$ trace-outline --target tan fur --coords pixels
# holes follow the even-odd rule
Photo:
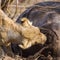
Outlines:
[[[16,23],[7,16],[5,14],[1,9],[0,11],[0,33],[1,37],[0,35],[0,40],[2,40],[1,44],[0,45],[2,44],[3,46],[3,44],[7,45],[9,43],[10,45],[10,42],[17,43],[18,40],[18,43],[22,41],[19,40],[21,40],[20,29],[21,29],[21,25],[20,25]]]
[[[41,33],[39,28],[32,25],[32,24],[27,18],[23,18],[20,20],[24,22],[21,24],[16,23],[8,17],[6,16],[2,10],[0,10],[0,18],[1,16],[0,21],[1,21],[0,24],[0,38],[1,44],[0,45],[4,45],[2,44],[8,45],[12,42],[13,43],[18,44],[21,48],[26,49],[32,46],[33,44],[34,46],[37,42],[38,45],[38,43],[43,44],[45,43],[47,38],[46,37],[43,33]]]
[[[21,21],[25,23],[22,23],[23,28],[24,27],[28,27],[32,26],[32,22],[31,22],[26,18],[22,18]]]
[[[22,48],[25,49],[31,47],[31,46],[37,44],[35,43],[39,44],[37,43],[42,44],[44,44],[45,43],[47,39],[45,35],[42,33],[41,33],[39,28],[34,26],[31,24],[30,25],[30,21],[26,18],[22,18],[22,19],[24,22],[23,21],[22,25],[24,28],[23,27],[22,32],[23,40],[22,41],[23,45],[18,45]]]

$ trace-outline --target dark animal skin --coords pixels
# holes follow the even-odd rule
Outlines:
[[[42,3],[35,4],[35,5],[28,8],[28,9],[22,13],[18,18],[16,22],[20,23],[21,24],[21,21],[19,20],[24,17],[28,18],[29,20],[32,21],[34,26],[38,26],[39,28],[41,28],[41,31],[46,34],[47,37],[48,37],[46,44],[48,44],[51,43],[54,44],[54,46],[52,46],[52,48],[56,48],[56,53],[57,53],[56,56],[58,56],[59,57],[60,55],[58,54],[60,52],[60,37],[59,36],[60,35],[60,2],[42,2]],[[52,55],[54,54],[54,51],[52,51],[52,50],[54,50],[54,49],[51,49]],[[51,39],[49,38],[49,34],[51,34]],[[53,36],[54,33],[54,40],[52,36]],[[50,33],[49,30],[53,32]],[[45,51],[45,55],[47,51]],[[47,29],[46,31],[44,29]],[[49,48],[48,51],[50,51]],[[44,29],[42,29],[43,27]],[[48,43],[48,42],[50,42]],[[37,5],[37,6],[36,6]],[[48,31],[47,30],[48,30]],[[56,38],[57,37],[57,38]],[[55,38],[56,38],[56,39]],[[54,42],[55,41],[55,42]]]
[[[41,32],[42,32],[47,36],[47,40],[44,46],[40,45],[41,44],[35,45],[25,50],[22,49],[17,46],[19,45],[11,44],[11,47],[14,54],[19,54],[21,56],[22,54],[22,57],[26,57],[27,58],[32,55],[33,55],[39,51],[46,46],[49,46],[51,43],[51,46],[50,47],[46,49],[41,52],[43,55],[47,57],[49,53],[52,57],[56,58],[52,60],[58,60],[57,56],[58,57],[60,57],[60,55],[58,54],[60,51],[60,45],[59,47],[60,43],[60,36],[59,38],[60,32],[60,2],[40,2],[42,3],[35,4],[35,5],[28,8],[27,9],[27,10],[22,13],[18,18],[16,22],[20,24],[21,24],[21,20],[20,19],[24,17],[28,18],[31,22],[32,21],[34,26],[38,26],[41,30]],[[40,60],[38,59],[42,60],[46,60],[42,58],[37,59]]]

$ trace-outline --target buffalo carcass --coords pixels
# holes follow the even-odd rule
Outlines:
[[[22,52],[22,56],[26,57],[29,56],[33,55],[36,56],[34,54],[38,52],[46,46],[49,46],[49,48],[45,49],[41,52],[44,56],[45,57],[47,58],[45,59],[50,59],[46,57],[50,56],[49,55],[53,57],[53,59],[58,59],[56,58],[60,56],[59,54],[60,50],[60,36],[59,38],[60,32],[60,2],[43,2],[41,3],[35,4],[35,5],[30,7],[19,16],[16,22],[20,23],[21,25],[21,18],[25,17],[28,18],[32,23],[33,21],[33,25],[35,26],[39,26],[37,27],[41,28],[41,32],[45,34],[47,37],[47,41],[45,45],[44,46],[40,46],[40,48],[38,44],[38,47],[36,46],[29,48],[31,49],[24,50],[20,49]],[[17,48],[14,48],[14,44],[12,44],[12,49],[15,54],[15,49]],[[41,58],[39,59],[43,59],[45,58]],[[35,49],[35,50],[32,49],[36,48]],[[20,54],[21,56],[21,53]]]

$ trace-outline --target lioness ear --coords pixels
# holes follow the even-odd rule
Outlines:
[[[34,22],[30,21],[29,24],[32,25],[33,23]]]
[[[23,22],[25,21],[21,21],[21,24],[25,23]]]
[[[24,18],[21,19],[21,21],[28,21],[30,19],[28,19],[24,17]]]

